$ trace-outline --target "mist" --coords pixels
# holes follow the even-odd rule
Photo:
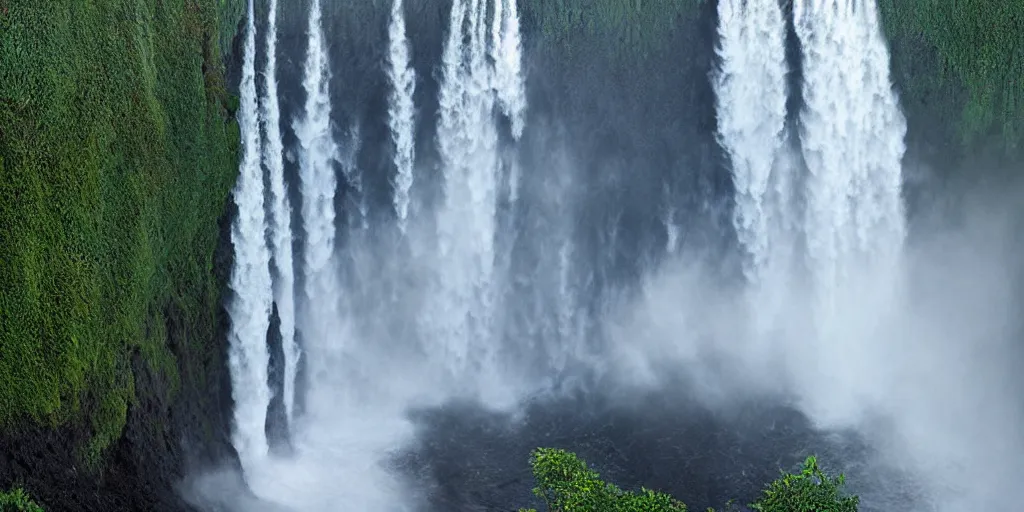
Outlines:
[[[886,496],[853,479],[850,485],[866,495],[865,505],[878,509],[907,508],[915,510],[996,510],[1010,507],[1021,498],[1012,474],[1020,468],[1021,405],[1014,397],[1022,382],[1018,370],[1022,355],[1019,339],[1020,276],[1017,262],[1020,183],[999,191],[971,191],[956,210],[957,221],[948,220],[948,208],[925,207],[900,262],[901,272],[881,282],[870,270],[851,279],[860,284],[840,294],[828,339],[815,339],[808,306],[813,302],[812,292],[791,285],[774,306],[777,315],[769,332],[757,332],[747,290],[726,289],[707,280],[700,265],[680,259],[647,276],[640,299],[628,305],[615,320],[614,362],[605,370],[620,388],[654,391],[678,382],[679,374],[688,375],[687,390],[708,409],[728,408],[741,398],[768,393],[802,412],[818,431],[856,431],[865,438],[877,466],[912,475],[922,495],[910,505],[899,493]]]
[[[324,3],[330,117],[319,117],[319,135],[339,147],[314,154],[290,120],[313,114],[303,81],[309,7],[302,3],[281,8],[279,94],[291,205],[316,191],[300,192],[304,165],[338,178],[330,223],[335,246],[318,248],[320,278],[296,271],[296,287],[320,291],[297,297],[296,342],[302,348],[287,436],[271,436],[267,455],[240,468],[197,468],[181,489],[202,510],[357,510],[368,511],[512,510],[532,504],[528,452],[539,445],[571,448],[622,487],[648,486],[674,494],[695,511],[733,498],[751,501],[766,482],[815,453],[829,470],[843,471],[866,511],[900,510],[948,512],[1009,509],[1024,498],[1014,477],[1024,466],[1024,404],[1015,399],[1022,357],[1019,264],[1022,182],[950,187],[889,142],[849,142],[845,156],[884,148],[904,173],[894,192],[910,205],[886,205],[907,236],[881,250],[837,259],[835,277],[814,256],[815,197],[806,191],[822,164],[798,151],[807,130],[828,135],[827,116],[801,121],[800,114],[813,107],[811,67],[792,57],[799,27],[778,23],[778,61],[799,70],[767,74],[778,84],[772,157],[758,166],[774,176],[789,172],[793,197],[764,199],[778,211],[760,241],[772,255],[752,279],[750,247],[735,214],[738,202],[731,153],[724,145],[713,77],[727,69],[716,49],[719,15],[710,1],[665,34],[665,48],[625,65],[584,34],[573,51],[543,46],[534,13],[522,10],[526,110],[521,135],[515,117],[500,111],[477,85],[486,60],[471,60],[489,36],[467,16],[463,41],[447,37],[451,5],[430,2],[404,6],[415,111],[402,141],[414,140],[415,160],[404,162],[401,214],[393,199],[396,152],[389,123],[388,30],[391,7]],[[291,211],[297,262],[309,254],[307,219],[297,206]],[[447,77],[445,66],[471,77],[449,96]],[[842,193],[867,203],[882,192],[850,188]],[[486,1],[455,3],[493,16]],[[443,60],[469,54],[464,68]],[[267,60],[257,45],[256,69]],[[479,47],[443,51],[455,43]],[[814,145],[836,144],[822,135]],[[842,158],[828,165],[844,172]]]

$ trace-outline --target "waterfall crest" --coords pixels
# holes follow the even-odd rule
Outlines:
[[[887,267],[892,265],[901,250],[906,231],[901,194],[901,178],[906,124],[890,81],[888,52],[882,37],[874,0],[834,0],[809,2],[803,0],[794,2],[795,27],[804,53],[804,109],[801,113],[803,154],[810,172],[807,185],[808,207],[805,218],[805,231],[813,272],[827,304],[832,290],[846,285],[851,271],[865,265]]]
[[[789,204],[772,204],[772,172],[785,172],[791,169],[775,167],[780,153],[783,148],[787,101],[786,78],[788,68],[785,58],[785,22],[777,0],[723,0],[718,4],[720,41],[718,49],[721,65],[714,82],[716,92],[719,138],[731,160],[735,194],[734,225],[740,242],[746,252],[745,271],[749,280],[758,282],[769,265],[774,244],[780,243],[778,232],[773,233],[783,209],[790,208]]]

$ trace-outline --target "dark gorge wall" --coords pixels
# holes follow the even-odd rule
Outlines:
[[[232,452],[228,438],[231,403],[221,300],[231,262],[225,207],[237,170],[238,133],[224,63],[240,19],[242,3],[234,0],[60,2],[0,1],[0,250],[0,451],[0,490],[21,486],[49,510],[182,510],[173,488],[188,466],[231,460]]]

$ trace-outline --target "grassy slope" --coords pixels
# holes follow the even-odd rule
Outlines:
[[[236,169],[237,127],[228,120],[220,55],[223,0],[160,1],[156,0],[0,0],[0,284],[0,426],[30,419],[54,425],[80,422],[92,429],[85,455],[91,460],[119,436],[134,392],[129,356],[139,350],[147,362],[176,382],[177,365],[166,346],[163,315],[171,307],[208,331],[195,333],[199,340],[212,341],[217,288],[212,277],[212,255],[217,238],[216,220],[222,211]]]
[[[880,0],[879,4],[888,36],[894,47],[895,67],[919,67],[914,74],[903,79],[901,86],[912,95],[944,90],[950,92],[923,107],[936,116],[955,119],[959,128],[955,136],[968,152],[995,140],[1007,154],[1021,154],[1024,135],[1024,2],[1015,0]],[[949,81],[963,88],[967,94],[958,95],[949,90]],[[921,69],[921,61],[934,63]],[[917,47],[912,52],[905,49],[912,46]]]

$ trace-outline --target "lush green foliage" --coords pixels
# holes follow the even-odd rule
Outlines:
[[[44,509],[39,506],[34,502],[30,498],[24,490],[19,488],[6,492],[0,492],[0,512],[44,512]]]
[[[816,458],[812,456],[806,460],[800,473],[790,474],[785,473],[764,490],[760,499],[750,507],[761,512],[857,512],[859,501],[858,496],[844,496],[841,491],[845,476],[829,477],[819,468]]]
[[[623,491],[614,485],[602,481],[598,474],[574,454],[563,450],[539,447],[531,456],[531,464],[537,485],[532,492],[544,501],[550,512],[682,512],[687,509],[683,503],[666,494],[643,488],[639,493]],[[857,512],[859,497],[845,496],[842,492],[844,476],[830,477],[819,468],[815,457],[808,457],[799,473],[783,473],[781,477],[767,486],[758,500],[749,507],[761,512]],[[536,512],[522,509],[519,512]]]
[[[910,66],[921,60],[930,61],[929,52],[937,52],[940,60],[927,69],[920,69],[903,81],[903,88],[911,94],[926,94],[928,89],[941,88],[944,82],[954,81],[968,92],[962,99],[950,94],[936,98],[926,106],[930,109],[954,109],[958,119],[960,141],[968,148],[996,137],[1009,153],[1024,150],[1020,145],[1024,132],[1024,2],[1017,0],[880,0],[879,6],[898,66]],[[907,53],[903,47],[912,46],[916,39],[922,42],[913,53]]]
[[[531,457],[531,463],[537,484],[533,492],[544,501],[549,510],[561,512],[684,512],[686,508],[684,504],[663,493],[645,489],[638,493],[626,492],[611,484],[601,481],[598,473],[592,470],[574,454],[563,450],[543,448],[534,451]]]
[[[167,378],[172,393],[177,382],[177,366],[166,339],[167,315],[172,313],[196,331],[185,342],[201,344],[213,338],[218,291],[211,273],[216,227],[235,174],[238,134],[224,107],[226,95],[218,40],[220,27],[218,9],[226,0],[108,0],[104,2],[0,0],[0,277],[0,426],[28,418],[54,425],[78,422],[90,427],[91,439],[84,454],[90,461],[119,436],[135,391],[130,359],[135,352]]]

